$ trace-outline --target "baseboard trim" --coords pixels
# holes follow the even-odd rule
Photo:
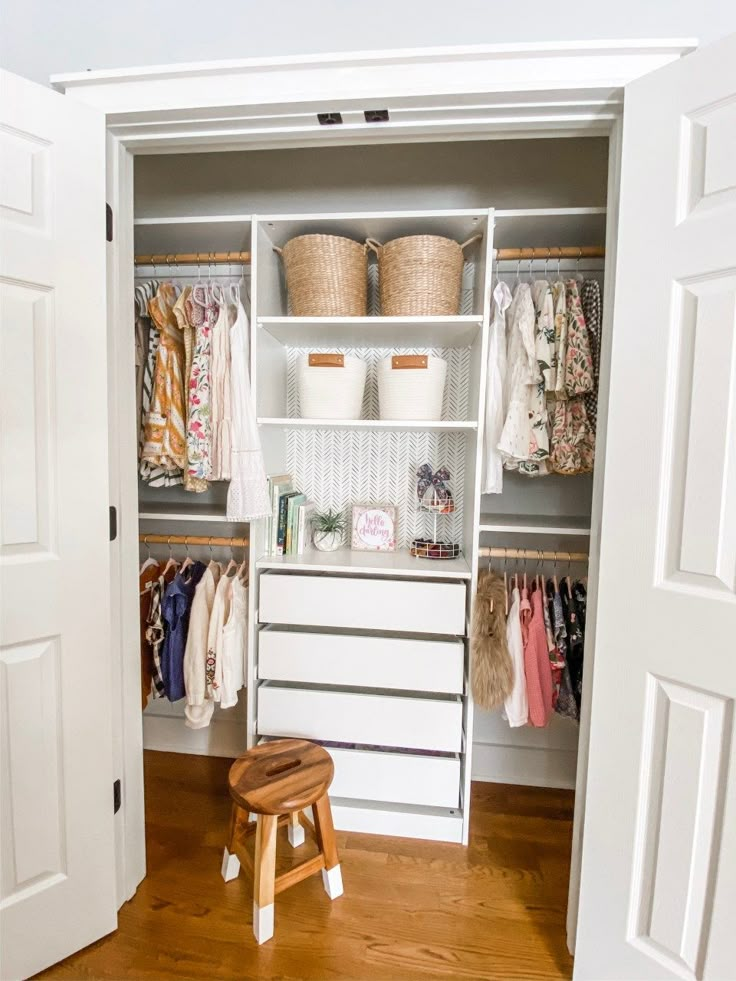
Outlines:
[[[143,715],[143,749],[199,755],[234,758],[246,751],[246,726],[240,721],[213,720],[209,727],[195,730],[187,728],[182,717],[147,715]]]
[[[530,747],[474,742],[472,761],[472,779],[477,781],[574,790],[576,778],[577,750],[570,749]]]

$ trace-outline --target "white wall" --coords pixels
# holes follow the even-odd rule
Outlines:
[[[379,0],[224,0],[208,5],[190,0],[128,0],[116,3],[103,0],[6,0],[0,6],[0,62],[3,67],[43,83],[54,72],[284,54],[463,44],[586,39],[695,37],[705,42],[736,31],[736,4],[731,0],[588,0],[524,0],[520,3],[479,0]]]

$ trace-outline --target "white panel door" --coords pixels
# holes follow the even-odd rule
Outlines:
[[[736,750],[733,719],[736,694],[736,35],[630,84],[625,97],[620,227],[614,320],[611,390],[603,508],[600,582],[589,767],[575,979],[736,978]]]
[[[109,578],[105,289],[105,135],[103,114],[3,71],[0,80],[0,632],[0,978],[27,977],[116,928],[110,707]]]

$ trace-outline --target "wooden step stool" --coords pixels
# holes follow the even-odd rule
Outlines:
[[[270,939],[274,932],[274,896],[321,869],[325,891],[332,900],[343,894],[343,887],[328,792],[334,773],[334,764],[329,754],[320,746],[301,739],[281,739],[262,744],[248,751],[234,762],[229,772],[229,789],[233,802],[229,840],[223,856],[222,875],[226,882],[236,877],[242,863],[252,872],[254,881],[253,930],[259,945]],[[288,824],[288,837],[293,848],[305,842],[305,827],[313,834],[320,850],[320,854],[275,877],[276,839],[278,825]],[[256,836],[255,860],[253,864],[245,847],[245,839],[254,832]],[[314,826],[302,812],[311,805],[313,809]],[[257,822],[250,821],[250,814],[257,814]]]

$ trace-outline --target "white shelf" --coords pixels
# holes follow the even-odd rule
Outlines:
[[[213,512],[205,507],[187,504],[180,507],[168,501],[160,510],[156,509],[138,513],[140,521],[180,521],[242,524],[242,522],[229,522],[225,514]]]
[[[326,572],[380,576],[443,579],[471,579],[471,570],[463,555],[455,559],[437,560],[421,559],[414,557],[405,549],[390,553],[354,551],[344,548],[331,552],[319,552],[313,548],[301,555],[264,556],[257,560],[256,566],[259,570],[272,569],[305,572]]]
[[[246,251],[250,248],[251,234],[251,216],[243,214],[226,216],[181,216],[138,218],[134,220],[134,233],[135,251],[139,254],[188,252],[231,251]],[[206,262],[202,262],[202,269],[206,268]]]
[[[538,515],[486,515],[480,517],[479,532],[498,532],[518,534],[534,534],[563,535],[587,537],[591,534],[589,517],[573,517]]]
[[[257,324],[282,344],[293,347],[313,346],[378,347],[469,347],[477,336],[483,321],[482,315],[435,317],[427,316],[405,317],[386,316],[317,318],[313,317],[260,317]]]
[[[281,418],[270,418],[258,417],[258,425],[287,428],[354,429],[381,431],[401,431],[460,432],[477,430],[479,424],[474,420],[451,421],[385,420],[347,420],[325,419]]]

